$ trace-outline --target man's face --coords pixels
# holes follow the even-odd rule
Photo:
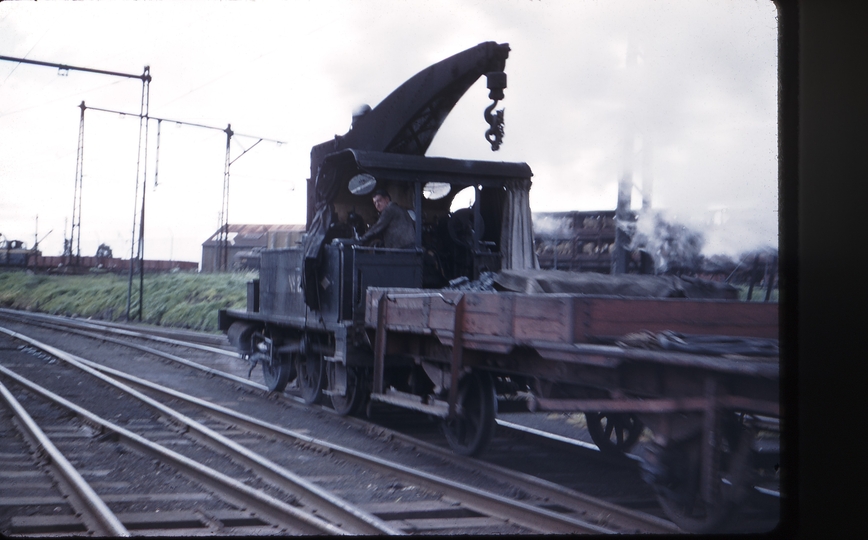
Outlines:
[[[389,202],[390,200],[380,195],[375,195],[373,198],[373,203],[378,212],[382,212]]]

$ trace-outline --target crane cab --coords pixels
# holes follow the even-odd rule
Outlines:
[[[316,180],[317,210],[304,244],[304,287],[307,305],[331,321],[349,320],[363,313],[366,288],[371,287],[439,288],[458,278],[477,279],[481,273],[516,267],[516,255],[526,258],[534,256],[527,199],[532,173],[527,164],[434,158],[349,149],[332,154],[325,159]],[[378,219],[370,194],[377,188],[387,189],[395,203],[408,210],[415,223],[415,245],[409,250],[356,245],[353,241]],[[473,194],[471,207],[451,211],[452,203],[458,193],[469,189]]]

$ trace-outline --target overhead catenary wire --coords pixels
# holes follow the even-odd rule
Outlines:
[[[146,119],[150,120],[170,122],[180,126],[189,126],[220,131],[226,133],[227,127],[219,127],[198,123],[150,115],[146,115]],[[240,133],[232,130],[232,137],[241,137],[257,139],[261,141],[272,142],[279,145],[286,144],[286,142],[274,139]],[[88,106],[87,108],[91,110],[127,116],[143,116],[139,114],[96,107]]]
[[[89,93],[93,91],[98,90],[119,84],[124,81],[114,81],[109,83],[80,90],[77,90],[68,94],[46,101],[33,105],[27,106],[17,109],[0,113],[0,119],[4,118],[23,112],[47,106],[54,103],[68,99],[68,98],[78,96]]]
[[[126,116],[137,116],[148,124],[150,120],[156,120],[158,124],[158,147],[157,152],[159,152],[159,129],[162,121],[172,122],[179,126],[184,125],[225,132],[226,136],[224,167],[224,176],[221,208],[218,214],[219,226],[217,236],[217,247],[214,260],[216,268],[224,271],[228,269],[229,231],[228,217],[230,168],[232,164],[263,141],[273,142],[279,145],[285,144],[284,141],[236,133],[231,127],[231,123],[224,128],[166,118],[126,112],[96,107],[87,107],[92,110]],[[241,145],[242,153],[231,160],[231,144],[233,137],[244,137],[257,139],[254,143],[246,149]],[[140,286],[139,318],[141,318],[143,287]],[[138,223],[144,223],[144,196],[143,194],[142,214]],[[142,224],[140,232],[140,242],[141,244],[144,230]],[[128,320],[129,316],[131,292],[128,298]],[[132,269],[130,279],[130,290],[132,286]],[[131,266],[133,257],[131,247]],[[140,255],[144,247],[140,246]],[[156,186],[156,172],[155,174],[155,188]],[[138,200],[138,191],[135,199]],[[142,258],[139,266],[143,264]]]

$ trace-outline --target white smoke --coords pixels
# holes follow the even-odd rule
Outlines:
[[[574,234],[571,217],[556,217],[533,214],[533,230],[536,235],[557,238],[571,238]]]
[[[777,246],[762,240],[763,236],[757,234],[756,225],[763,220],[749,211],[731,212],[723,207],[702,215],[680,215],[665,211],[652,209],[639,213],[633,233],[631,249],[645,251],[653,257],[657,273],[685,270],[689,272],[726,273],[738,270],[744,271],[750,266],[755,265],[757,256],[764,263],[777,257]]]
[[[702,260],[702,251],[705,244],[705,237],[702,232],[689,227],[673,216],[669,216],[664,212],[657,210],[648,210],[639,214],[635,227],[630,248],[647,252],[654,259],[655,271],[659,273],[680,269],[692,269],[699,268]]]

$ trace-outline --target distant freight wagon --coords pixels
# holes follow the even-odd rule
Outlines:
[[[118,273],[128,272],[130,267],[130,261],[126,259],[107,257],[44,256],[37,250],[27,249],[23,242],[17,241],[7,241],[0,245],[0,268],[14,268],[27,269],[38,272],[73,273],[96,271],[104,271]],[[156,260],[143,260],[143,267],[146,272],[198,271],[199,262]]]

